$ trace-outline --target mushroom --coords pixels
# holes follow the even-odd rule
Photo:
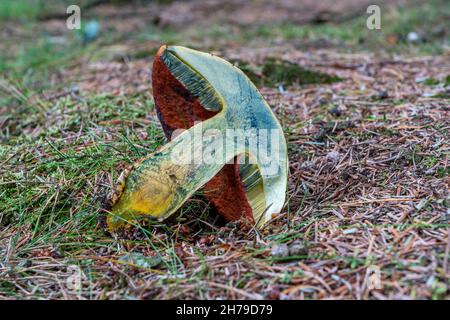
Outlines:
[[[203,193],[226,220],[237,220],[244,217],[259,227],[272,218],[273,214],[279,213],[284,205],[287,182],[288,163],[286,142],[281,127],[266,101],[244,73],[228,62],[214,55],[178,46],[162,46],[158,51],[154,61],[152,74],[153,92],[157,113],[166,135],[171,141],[135,164],[131,170],[123,174],[117,191],[113,197],[113,207],[108,216],[108,227],[113,230],[121,226],[135,215],[151,216],[161,220],[176,212],[196,191],[203,187]]]

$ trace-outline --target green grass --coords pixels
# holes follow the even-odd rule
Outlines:
[[[131,163],[137,158],[154,150],[162,141],[162,134],[154,124],[143,124],[138,121],[148,115],[153,106],[147,94],[130,98],[100,95],[87,98],[84,103],[69,98],[60,100],[56,106],[62,112],[54,119],[48,118],[42,119],[39,112],[29,114],[29,121],[16,128],[20,131],[31,130],[40,123],[43,127],[32,136],[25,134],[10,137],[1,150],[2,160],[11,159],[4,162],[2,177],[2,195],[0,202],[1,221],[4,226],[12,222],[29,226],[33,238],[44,240],[63,225],[70,224],[74,230],[87,230],[95,226],[99,203],[94,198],[96,185],[91,182],[98,178],[100,172],[110,172],[113,179],[117,177],[116,168],[120,162]],[[126,125],[108,125],[107,121],[118,119],[135,123],[136,130]],[[73,212],[72,199],[77,199],[77,209]],[[84,141],[70,137],[78,132]],[[13,156],[20,151],[21,158]],[[142,139],[142,134],[146,134],[146,139]],[[23,167],[20,171],[13,169]]]
[[[10,20],[14,19],[23,20],[36,19],[39,14],[45,12],[49,9],[48,5],[48,1],[42,0],[4,0],[0,2],[0,19],[10,19]]]
[[[121,172],[121,165],[130,164],[162,144],[163,134],[155,122],[149,123],[146,118],[154,107],[148,94],[138,94],[134,96],[114,96],[105,94],[88,96],[82,101],[69,97],[58,100],[55,105],[45,104],[45,111],[29,110],[27,122],[17,118],[16,130],[0,147],[0,160],[2,164],[0,171],[0,231],[12,226],[18,231],[11,241],[11,246],[15,247],[24,236],[28,237],[28,242],[14,250],[14,258],[30,259],[39,248],[51,246],[53,254],[65,259],[66,263],[83,266],[83,270],[90,270],[90,266],[99,263],[95,260],[78,257],[81,252],[92,248],[110,250],[114,240],[105,236],[103,230],[96,231],[102,207],[112,184]],[[141,257],[132,254],[127,259],[119,248],[117,261],[140,268],[151,268],[151,262],[159,259],[163,267],[172,274],[179,274],[183,267],[173,248],[173,241],[169,239],[163,240],[156,236],[152,228],[144,228],[136,223],[136,227],[141,231],[142,239],[122,241],[125,248],[143,244],[150,245],[157,258]],[[0,282],[0,292],[6,294],[11,288],[7,280]],[[96,270],[88,275],[93,282],[100,276]],[[21,276],[33,276],[33,271],[27,271],[26,266]],[[39,128],[33,135],[24,133]]]
[[[0,20],[16,21],[27,22],[34,21],[45,16],[52,15],[56,15],[58,16],[65,15],[67,7],[72,4],[77,5],[83,10],[88,5],[95,2],[95,0],[2,0],[0,3]],[[120,2],[120,0],[115,0],[115,2]]]
[[[449,43],[450,37],[448,33],[448,21],[450,17],[450,6],[446,0],[437,0],[433,1],[422,2],[417,5],[411,5],[406,8],[381,8],[381,30],[369,30],[366,26],[366,16],[357,17],[341,23],[335,23],[312,25],[297,25],[290,23],[285,23],[272,26],[265,25],[249,29],[244,32],[244,37],[250,41],[256,38],[279,39],[309,41],[326,40],[332,45],[353,48],[357,47],[369,50],[376,50],[382,48],[392,52],[407,51],[427,53],[437,53],[442,52],[442,46]],[[408,44],[407,37],[408,33],[413,31],[426,36],[421,42],[414,44]],[[395,43],[389,43],[389,38],[395,39]],[[447,28],[447,33],[439,34]]]

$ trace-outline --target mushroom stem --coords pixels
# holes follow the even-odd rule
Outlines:
[[[240,141],[236,143],[227,138],[226,128],[224,126],[225,121],[223,115],[219,114],[217,116],[201,122],[180,134],[156,152],[144,158],[128,175],[123,191],[108,217],[108,225],[110,229],[115,229],[135,215],[147,215],[161,220],[168,217],[178,209],[188,198],[216,175],[226,163],[232,161],[237,154],[242,154],[246,152],[245,144]]]

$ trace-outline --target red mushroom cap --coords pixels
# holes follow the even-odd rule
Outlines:
[[[173,131],[176,129],[187,129],[194,125],[197,121],[203,121],[214,116],[217,112],[207,110],[200,104],[199,100],[190,93],[170,72],[161,57],[167,46],[162,46],[158,51],[155,57],[153,65],[152,76],[153,96],[158,117],[167,138],[170,139]],[[247,200],[246,193],[239,176],[237,159],[235,157],[234,164],[226,164],[203,188],[204,195],[214,206],[219,214],[229,221],[238,220],[244,216],[251,221],[254,222],[252,210]]]

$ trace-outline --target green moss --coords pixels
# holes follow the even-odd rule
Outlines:
[[[323,83],[332,83],[342,80],[338,77],[306,69],[294,63],[286,61],[271,59],[265,61],[262,72],[266,85],[272,85],[276,84],[289,85],[296,83],[300,85]]]
[[[327,84],[342,81],[339,77],[307,69],[295,63],[276,59],[270,58],[265,60],[261,66],[255,67],[248,63],[240,61],[235,61],[235,63],[255,84],[273,87],[278,85],[289,86],[295,84],[301,85],[316,84]]]
[[[433,78],[428,78],[422,83],[425,85],[430,86],[434,86],[439,84],[441,82],[437,79]]]
[[[440,178],[444,178],[450,176],[450,167],[439,167],[437,170],[437,177]]]

